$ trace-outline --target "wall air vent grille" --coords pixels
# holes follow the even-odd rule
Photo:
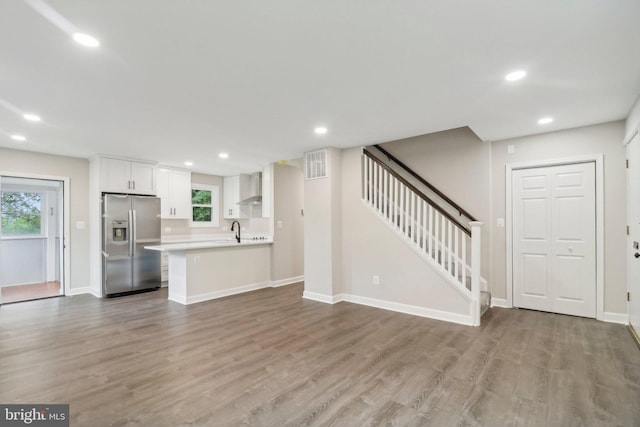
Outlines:
[[[327,156],[327,150],[317,150],[319,151],[309,152],[305,154],[305,179],[309,180],[328,177]]]

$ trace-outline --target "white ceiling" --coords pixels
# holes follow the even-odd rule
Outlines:
[[[0,5],[0,146],[82,157],[99,153],[153,160],[169,166],[182,166],[185,159],[194,161],[193,170],[224,175],[255,170],[268,162],[298,157],[306,151],[327,146],[346,147],[371,144],[469,125],[484,140],[493,140],[624,119],[640,93],[640,0],[231,0],[51,0],[45,2],[68,23],[56,25],[35,10],[43,8],[42,0],[1,0]],[[102,45],[95,51],[75,44],[66,32],[74,27],[97,37]],[[516,83],[505,83],[503,75],[516,69],[527,69],[528,78]],[[27,123],[18,113],[34,111],[43,117],[42,123]],[[556,120],[543,128],[536,119],[550,114]],[[9,138],[14,132],[26,135],[29,141],[18,143]],[[330,132],[323,136],[314,135],[313,128],[324,124]],[[216,157],[221,150],[231,154],[227,161]]]

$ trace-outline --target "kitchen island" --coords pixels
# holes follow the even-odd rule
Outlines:
[[[271,286],[270,275],[270,256],[272,239],[268,238],[263,240],[242,239],[240,243],[233,239],[225,239],[177,243],[164,243],[160,245],[145,246],[145,249],[168,252],[169,271],[168,276],[168,299],[185,305],[259,289]]]

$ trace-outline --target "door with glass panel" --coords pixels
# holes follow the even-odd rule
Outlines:
[[[63,185],[62,181],[6,176],[0,176],[0,303],[10,303],[64,295],[63,276]]]

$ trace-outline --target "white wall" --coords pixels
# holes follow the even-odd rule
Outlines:
[[[640,96],[630,111],[625,123],[625,136],[624,141],[628,143],[636,131],[640,130]]]
[[[89,160],[76,158],[0,148],[0,171],[11,173],[53,176],[58,177],[68,177],[70,185],[70,240],[67,244],[70,261],[70,277],[67,284],[71,292],[78,289],[86,289],[89,285],[89,222],[90,218],[88,197],[89,193]],[[84,223],[86,228],[79,230],[76,226],[78,222]]]
[[[273,212],[275,225],[273,235],[274,242],[271,250],[272,274],[271,279],[276,282],[294,278],[299,278],[304,275],[304,217],[302,213],[304,205],[304,182],[303,173],[300,168],[288,165],[273,164],[274,192]]]
[[[328,147],[329,177],[304,181],[304,210],[305,214],[304,229],[304,260],[305,294],[310,293],[329,297],[341,292],[341,282],[340,267],[342,263],[340,246],[341,242],[340,231],[341,225],[341,204],[340,187],[342,183],[341,178],[341,154],[340,150]]]
[[[18,239],[4,240],[0,241],[0,286],[5,286],[38,283],[42,283],[47,281],[46,270],[47,263],[46,254],[47,238],[28,238],[26,239]],[[53,259],[49,262],[55,262]]]
[[[506,229],[495,227],[495,218],[506,218],[505,171],[506,164],[604,153],[604,311],[612,313],[626,313],[626,245],[625,225],[626,201],[626,174],[624,165],[625,151],[622,143],[624,135],[624,122],[615,122],[513,139],[492,142],[492,187],[493,218],[491,225],[493,236],[492,255],[493,259],[491,289],[495,298],[506,298]],[[507,148],[513,146],[514,154],[507,154]]]

